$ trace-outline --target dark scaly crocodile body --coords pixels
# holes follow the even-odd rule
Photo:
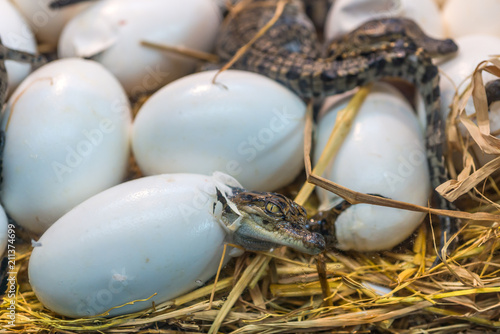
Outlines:
[[[448,179],[443,154],[445,142],[444,124],[439,115],[440,97],[438,68],[432,64],[431,56],[448,54],[457,51],[457,45],[450,40],[436,40],[425,35],[413,21],[406,19],[385,18],[367,22],[340,40],[334,41],[330,46],[325,56],[321,57],[321,48],[313,26],[304,13],[299,2],[288,3],[277,22],[259,39],[250,48],[232,67],[235,68],[260,73],[283,84],[303,98],[323,97],[344,92],[383,78],[394,77],[405,79],[416,86],[424,101],[426,112],[426,150],[430,172],[432,188],[436,187]],[[269,5],[269,1],[255,1],[246,8],[229,18],[218,36],[217,53],[223,61],[227,61],[261,29],[274,15],[277,3]],[[442,230],[441,245],[445,244],[444,231],[448,236],[455,231],[456,223],[448,217],[440,217]],[[439,209],[455,209],[453,205],[436,193]]]

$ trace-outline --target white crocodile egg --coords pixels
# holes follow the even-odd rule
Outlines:
[[[7,135],[3,157],[3,182],[0,196],[5,209],[18,224],[35,233],[41,233],[66,212],[87,198],[122,181],[127,169],[129,154],[129,136],[131,124],[131,114],[128,99],[118,81],[101,65],[93,61],[78,59],[63,59],[45,65],[27,77],[9,99],[2,120],[2,127]]]
[[[262,75],[238,70],[229,70],[219,74],[216,84],[211,83],[216,71],[211,71],[193,74],[180,79],[166,86],[153,95],[140,109],[134,121],[132,137],[132,148],[138,165],[143,173],[147,175],[166,173],[185,172],[209,174],[215,171],[222,171],[235,177],[248,189],[269,191],[287,185],[299,174],[303,167],[303,130],[305,119],[305,105],[302,100],[285,87]]]
[[[443,18],[447,34],[451,38],[456,38],[467,35],[474,34],[490,34],[500,37],[500,21],[497,19],[500,12],[500,2],[496,0],[483,0],[479,1],[457,0],[448,0],[443,8]]]
[[[0,37],[3,45],[10,48],[31,53],[36,53],[36,43],[35,38],[29,26],[25,20],[15,7],[7,0],[0,0]],[[19,84],[31,71],[31,64],[25,64],[10,60],[6,60],[5,63],[8,74],[8,78],[9,88],[11,93]]]
[[[444,27],[439,9],[436,3],[432,0],[417,1],[409,0],[385,0],[381,1],[361,0],[337,0],[328,12],[324,34],[326,42],[338,38],[353,30],[365,22],[375,19],[391,17],[403,17],[411,19],[415,21],[425,33],[434,38],[444,38]]]
[[[194,71],[196,62],[192,59],[169,52],[164,52],[141,45],[141,40],[173,46],[178,46],[208,52],[212,49],[221,19],[220,10],[213,0],[191,0],[179,1],[147,0],[143,1],[131,0],[102,0],[87,10],[73,18],[65,27],[60,38],[58,53],[60,57],[91,57],[105,66],[118,78],[129,95],[134,96],[154,91],[167,83]]]
[[[29,281],[38,299],[48,308],[60,314],[71,317],[94,316],[134,300],[152,298],[111,310],[111,316],[144,310],[151,307],[154,301],[157,305],[199,287],[216,273],[222,254],[226,231],[213,208],[217,202],[216,187],[223,193],[231,194],[231,190],[215,176],[188,174],[171,174],[151,176],[123,183],[98,194],[80,204],[65,215],[46,231],[39,240],[40,246],[33,249],[29,264]],[[230,260],[232,252],[227,251],[225,261]]]
[[[70,19],[83,10],[91,5],[92,1],[86,1],[56,9],[49,8],[50,3],[54,0],[39,0],[35,1],[31,0],[10,0],[19,10],[28,21],[39,43],[51,48],[56,49],[59,37],[64,26]]]
[[[8,231],[8,221],[7,217],[3,208],[4,207],[0,205],[0,255],[4,254],[5,251],[7,247]]]
[[[430,183],[423,132],[417,118],[409,104],[396,89],[387,84],[376,83],[362,105],[334,161],[326,170],[324,176],[334,182],[358,192],[380,195],[389,198],[419,205],[427,205],[430,189]],[[361,204],[355,204],[341,214],[335,221],[337,248],[345,250],[372,251],[390,249],[408,237],[422,221],[425,214],[398,209]],[[319,121],[314,157],[317,162],[335,123],[338,111],[344,108],[352,94],[329,108],[327,112]],[[321,201],[320,210],[326,210],[338,204],[341,199],[335,195],[322,189],[317,189]]]

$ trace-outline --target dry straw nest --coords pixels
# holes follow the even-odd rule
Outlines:
[[[461,212],[446,212],[352,192],[319,177],[320,163],[312,172],[310,160],[306,158],[306,176],[283,191],[307,206],[309,213],[314,213],[316,205],[313,197],[306,201],[312,183],[337,193],[352,203],[369,203],[455,216],[462,219],[461,229],[454,237],[458,246],[437,266],[430,268],[437,254],[436,241],[439,231],[437,224],[429,217],[411,238],[391,251],[372,253],[342,252],[330,250],[316,257],[300,254],[288,249],[278,249],[270,253],[246,253],[223,269],[217,284],[212,282],[192,292],[142,312],[110,318],[100,317],[77,319],[64,318],[46,309],[37,299],[28,282],[27,269],[31,246],[20,234],[16,246],[17,293],[16,298],[16,325],[8,328],[8,298],[0,306],[0,333],[155,333],[159,334],[190,333],[416,333],[497,333],[500,329],[500,230],[498,226],[500,202],[499,175],[494,173],[500,166],[500,140],[490,134],[486,96],[480,73],[486,70],[500,78],[500,57],[479,64],[469,85],[461,95],[456,95],[447,124],[449,143],[448,161],[453,180],[438,188],[447,198],[456,199]],[[477,170],[471,148],[477,144],[485,153],[497,155],[492,161]],[[332,157],[348,128],[338,127],[332,134],[331,146],[325,152],[325,161]],[[345,111],[343,124],[347,124],[369,88],[362,88]],[[304,147],[307,158],[311,150],[312,118],[309,111]],[[477,113],[469,117],[465,115],[464,106],[472,95]],[[459,124],[464,124],[470,134],[466,137],[459,135]],[[382,295],[373,285],[388,287],[391,292]],[[452,164],[451,155],[462,157],[460,164]],[[304,186],[297,196],[302,182]]]

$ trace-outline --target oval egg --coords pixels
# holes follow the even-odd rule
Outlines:
[[[8,101],[2,121],[2,127],[7,135],[3,156],[3,182],[0,195],[6,211],[22,226],[35,233],[41,233],[66,212],[87,198],[122,181],[126,173],[129,159],[129,137],[132,119],[128,99],[118,81],[97,62],[79,59],[66,59],[52,62],[35,71],[21,84]]]
[[[214,205],[217,201],[216,188],[227,194],[232,193],[225,181],[233,179],[191,174],[172,174],[146,177],[121,184],[96,195],[70,211],[47,230],[39,240],[40,246],[33,249],[29,264],[29,275],[30,283],[38,298],[46,307],[60,314],[71,317],[95,316],[115,307],[140,299],[146,299],[157,293],[150,299],[110,310],[110,316],[143,310],[180,295],[201,285],[215,274],[221,259],[226,232],[220,220],[214,214]]]
[[[333,163],[327,169],[324,176],[330,180],[357,192],[380,195],[388,198],[426,206],[430,191],[430,185],[424,138],[417,118],[409,104],[396,89],[387,84],[377,83],[372,89],[360,109],[352,125],[350,132],[345,139]],[[390,249],[408,237],[422,221],[424,214],[397,209],[356,203],[340,214],[335,223],[337,248],[345,250],[372,251]],[[320,119],[314,158],[318,160],[335,123],[337,112],[346,107],[347,101],[343,100],[327,108],[328,112]],[[328,210],[343,200],[335,195],[324,190],[319,189],[320,210]]]
[[[238,178],[245,188],[268,191],[287,185],[299,174],[303,167],[303,131],[306,107],[302,100],[285,87],[261,75],[244,71],[228,70],[218,75],[216,84],[212,83],[216,71],[197,73],[178,80],[166,86],[152,96],[140,109],[134,121],[132,139],[132,147],[137,163],[144,174],[148,175],[165,173],[186,172],[206,174],[219,170]]]
[[[175,1],[153,0],[140,1],[132,0],[103,0],[73,18],[65,27],[60,38],[58,51],[59,57],[91,57],[105,66],[118,78],[129,95],[134,96],[155,91],[167,83],[194,71],[196,62],[189,58],[170,52],[164,52],[141,45],[141,41],[177,46],[206,52],[211,51],[221,19],[220,10],[213,0],[197,0]]]
[[[0,36],[2,44],[10,48],[35,54],[36,52],[36,43],[35,38],[29,26],[25,20],[15,7],[7,0],[0,0]],[[31,68],[30,64],[25,64],[10,60],[6,60],[5,64],[8,75],[8,80],[10,92],[12,92],[27,75],[31,72]]]

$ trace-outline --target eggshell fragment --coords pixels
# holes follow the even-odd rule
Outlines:
[[[0,255],[2,255],[5,251],[7,246],[8,232],[8,220],[4,210],[2,206],[0,204]]]
[[[155,294],[151,299],[111,310],[110,316],[143,310],[151,307],[153,302],[158,304],[183,294],[201,285],[216,273],[221,257],[226,234],[219,217],[213,214],[216,201],[216,186],[221,192],[232,194],[226,183],[235,181],[219,172],[219,177],[190,174],[159,175],[138,179],[121,184],[96,195],[74,208],[48,229],[40,239],[41,246],[34,249],[29,262],[29,279],[37,298],[48,308],[60,314],[71,317],[93,316],[105,312],[111,308],[139,299],[146,299]]]
[[[327,16],[324,34],[326,42],[341,37],[359,26],[364,22],[379,18],[394,17],[405,17],[414,20],[421,28],[425,32],[430,36],[436,38],[440,38],[444,37],[444,27],[439,9],[436,3],[432,0],[417,1],[409,0],[385,0],[381,1],[361,0],[337,0],[331,8]]]
[[[61,35],[58,53],[60,57],[91,57],[105,66],[119,79],[128,94],[134,96],[154,91],[167,83],[194,71],[196,63],[192,59],[171,53],[164,52],[141,45],[141,41],[184,47],[207,52],[212,49],[220,21],[220,11],[214,0],[197,0],[175,1],[153,0],[140,1],[132,0],[103,0],[75,17],[67,24]]]
[[[2,127],[6,133],[6,142],[3,157],[3,183],[0,195],[6,211],[22,226],[35,233],[41,233],[66,212],[85,199],[122,181],[127,170],[129,155],[129,136],[132,119],[128,99],[118,82],[109,72],[96,62],[79,59],[67,59],[52,62],[35,71],[21,84],[8,101],[2,121]]]
[[[17,9],[7,0],[0,0],[0,36],[3,45],[10,48],[31,53],[36,53],[36,43],[35,38],[29,26]],[[19,84],[31,71],[31,65],[17,62],[10,60],[6,60],[5,62],[8,78],[9,89],[11,93]]]
[[[479,1],[457,0],[448,0],[444,6],[443,11],[443,20],[445,24],[447,35],[452,38],[473,34],[490,34],[500,37],[500,21],[497,19],[500,12],[500,2],[496,0],[483,0]]]
[[[56,9],[49,8],[49,6],[52,0],[39,0],[35,1],[31,0],[11,0],[28,22],[39,43],[47,47],[55,49],[57,45],[61,32],[64,26],[71,18],[91,5],[92,5],[92,1],[84,1],[80,3]]]
[[[375,85],[360,109],[349,134],[344,141],[333,163],[326,169],[325,176],[334,182],[359,192],[379,195],[397,200],[420,205],[426,205],[430,190],[430,183],[423,135],[416,116],[408,103],[393,87],[380,83]],[[338,241],[337,248],[345,250],[372,251],[390,249],[408,237],[421,222],[424,214],[397,209],[361,204],[356,204],[343,211],[335,222],[336,236]],[[334,125],[337,112],[345,107],[348,102],[344,100],[333,107],[319,122],[317,144],[315,148],[315,159],[318,160]],[[321,210],[329,209],[342,200],[335,195],[320,189]]]
[[[216,71],[197,73],[178,80],[168,85],[156,93],[143,105],[134,121],[132,139],[132,147],[137,162],[142,172],[147,175],[166,173],[185,172],[209,174],[218,169],[238,178],[245,188],[270,191],[288,184],[299,174],[303,167],[303,129],[305,117],[305,105],[300,98],[283,86],[259,74],[234,70],[222,72],[217,78],[217,84],[211,83]]]

